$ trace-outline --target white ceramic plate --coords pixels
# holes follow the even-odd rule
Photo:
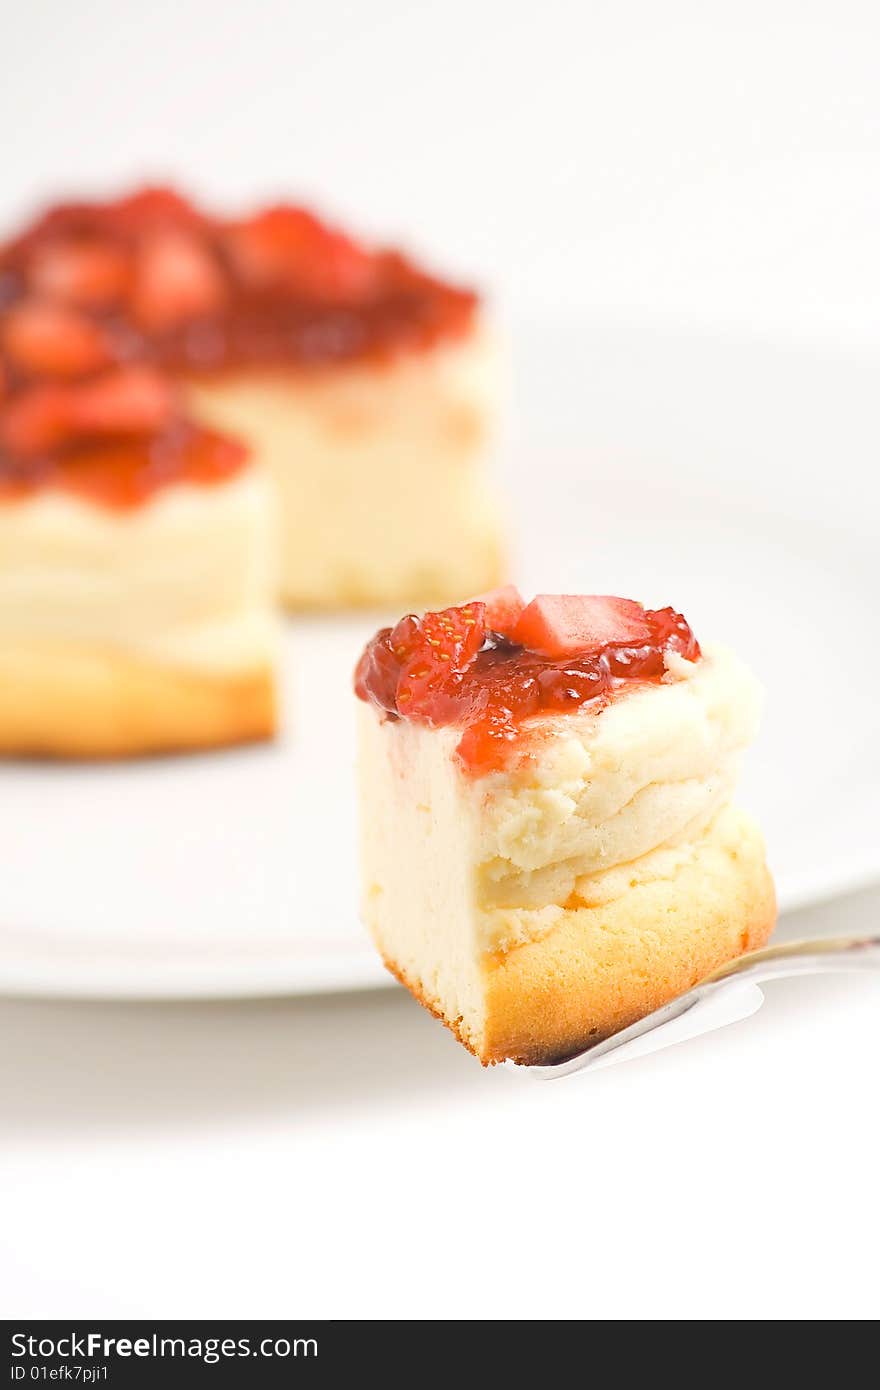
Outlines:
[[[764,732],[751,757],[741,796],[764,823],[784,909],[880,876],[880,678],[876,375],[873,364],[718,341],[643,325],[530,325],[517,361],[519,416],[505,471],[521,548],[517,573],[524,590],[619,592],[683,608],[697,631],[735,644],[763,676],[769,697]],[[283,739],[273,747],[106,767],[7,764],[0,771],[0,990],[52,995],[182,997],[299,993],[365,987],[387,980],[357,922],[351,666],[376,617],[291,622],[286,643],[288,721]]]

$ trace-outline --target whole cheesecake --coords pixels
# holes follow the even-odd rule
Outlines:
[[[500,560],[499,524],[486,473],[495,397],[494,356],[477,295],[436,278],[396,251],[368,249],[299,207],[275,206],[243,219],[214,217],[168,190],[148,189],[111,203],[66,204],[54,208],[0,249],[2,373],[17,412],[27,412],[35,385],[87,376],[110,365],[148,365],[176,389],[181,416],[244,444],[272,485],[281,597],[289,605],[320,608],[424,602],[451,597],[497,582]],[[21,430],[14,426],[3,434],[0,472],[15,469]]]
[[[509,587],[458,607],[406,617],[375,635],[360,659],[354,683],[360,703],[360,764],[364,918],[389,969],[485,1063],[510,1059],[527,1065],[562,1059],[657,1008],[736,955],[765,942],[775,921],[775,900],[760,834],[748,816],[732,803],[741,754],[755,733],[759,710],[758,685],[733,654],[720,646],[700,646],[685,619],[669,607],[650,611],[630,599],[544,595],[527,604]]]

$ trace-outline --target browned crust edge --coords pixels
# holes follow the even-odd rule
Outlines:
[[[115,651],[57,646],[44,649],[13,649],[0,652],[0,754],[7,757],[100,760],[199,750],[266,739],[275,733],[277,722],[276,681],[271,664],[241,672],[198,672],[164,667]]]
[[[546,936],[485,960],[486,1012],[484,1036],[476,1041],[462,1029],[462,1020],[446,1017],[441,1003],[433,998],[381,949],[386,967],[432,1015],[439,1019],[485,1067],[508,1059],[525,1066],[553,1063],[629,1025],[685,991],[726,962],[767,943],[777,917],[775,891],[758,834],[754,831],[745,845],[727,848],[728,876],[722,888],[700,895],[700,870],[697,864],[668,880],[641,885],[606,906],[576,908],[568,911],[563,922]],[[589,946],[596,933],[616,938],[603,975]],[[659,922],[666,922],[667,932],[657,934]],[[645,950],[645,940],[653,941],[653,949]]]
[[[404,970],[388,957],[381,949],[377,948],[387,970],[431,1015],[444,1025],[465,1048],[485,1066],[492,1065],[499,1059],[483,1058],[463,1028],[462,1018],[451,1019],[445,1014],[440,1003],[426,994],[420,984],[410,979]]]
[[[578,922],[569,920],[546,940],[517,948],[487,969],[487,1023],[482,1060],[492,1062],[508,1058],[522,1065],[540,1065],[559,1061],[624,1028],[682,994],[724,964],[767,943],[776,921],[775,891],[765,866],[754,886],[752,901],[745,911],[732,902],[728,916],[691,911],[684,901],[679,918],[688,930],[677,955],[675,945],[669,942],[656,964],[646,955],[639,966],[622,969],[618,988],[608,988],[604,998],[597,997],[601,988],[593,972],[577,974]],[[560,960],[571,977],[569,982],[557,974]]]

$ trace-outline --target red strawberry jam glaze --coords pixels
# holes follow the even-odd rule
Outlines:
[[[58,205],[0,251],[0,501],[20,497],[46,485],[61,486],[110,506],[133,506],[170,481],[218,482],[245,465],[247,454],[236,444],[186,421],[173,391],[174,380],[249,368],[309,369],[347,361],[380,360],[462,334],[473,324],[477,297],[425,274],[397,252],[368,250],[299,207],[277,206],[240,221],[206,215],[171,190],[146,189],[114,202]]]
[[[365,358],[381,358],[463,334],[472,325],[478,297],[425,273],[398,251],[368,249],[300,207],[273,206],[247,219],[224,219],[205,213],[170,190],[146,189],[112,203],[59,204],[0,252],[0,313],[23,300],[56,300],[89,316],[102,327],[122,358],[153,361],[181,374],[253,367],[306,367]]]
[[[22,500],[48,488],[64,491],[115,510],[128,510],[145,504],[160,489],[172,483],[207,485],[221,483],[234,477],[247,462],[247,450],[235,441],[179,419],[154,435],[89,440],[20,459],[0,459],[0,502]]]
[[[489,595],[488,602],[476,601],[438,613],[404,617],[394,628],[381,629],[365,648],[354,676],[357,697],[378,707],[388,719],[407,718],[431,727],[456,726],[462,730],[456,753],[465,770],[475,777],[502,767],[527,733],[527,722],[536,716],[567,713],[584,708],[601,709],[618,691],[636,683],[659,682],[665,673],[667,655],[675,653],[693,662],[700,657],[700,647],[686,619],[672,609],[646,610],[626,600],[571,598],[569,604],[602,605],[601,628],[608,633],[611,606],[619,603],[624,641],[600,640],[587,649],[573,650],[563,657],[536,651],[489,625],[499,611],[514,632],[523,614],[505,614],[507,599],[500,605]],[[633,610],[639,608],[639,632],[634,627]],[[525,611],[529,615],[541,602],[536,599]]]
[[[124,509],[142,505],[159,489],[172,483],[211,484],[226,481],[246,465],[249,455],[242,444],[187,421],[180,413],[173,385],[152,367],[118,366],[73,382],[63,379],[36,382],[0,401],[0,503],[19,501],[45,488],[62,489],[109,508]]]

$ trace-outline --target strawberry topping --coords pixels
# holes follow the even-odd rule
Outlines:
[[[0,445],[8,454],[24,458],[46,452],[61,444],[69,435],[70,406],[71,394],[69,388],[59,385],[39,385],[16,396],[6,407],[0,419]]]
[[[422,618],[407,614],[393,629],[385,629],[384,641],[368,645],[356,675],[358,690],[374,691],[386,712],[410,714],[429,723],[443,724],[454,717],[458,693],[464,676],[482,647],[486,634],[484,605],[476,601],[460,607],[425,614]]]
[[[478,595],[474,601],[483,603],[486,611],[485,618],[487,627],[498,633],[509,636],[526,606],[518,588],[513,585],[505,585]]]
[[[0,297],[31,292],[113,317],[133,331],[131,351],[146,334],[140,351],[176,371],[259,365],[309,365],[367,357],[383,358],[399,350],[431,345],[440,339],[458,336],[472,326],[477,296],[425,274],[399,253],[366,247],[298,206],[276,205],[246,219],[226,220],[205,214],[171,190],[149,188],[111,203],[62,204],[48,212],[20,237],[0,250]]]
[[[193,204],[172,189],[154,186],[142,188],[105,207],[106,219],[115,229],[140,236],[145,232],[170,228],[200,228],[204,220]]]
[[[156,433],[168,425],[174,412],[175,392],[170,383],[155,369],[139,366],[118,369],[90,383],[74,394],[71,414],[75,433],[79,435],[136,434]]]
[[[378,360],[464,334],[473,323],[477,296],[426,275],[399,253],[364,247],[301,208],[277,205],[247,219],[227,220],[205,214],[171,189],[147,188],[111,203],[64,203],[49,210],[21,235],[0,248],[0,485],[8,475],[19,491],[30,459],[32,481],[53,475],[85,444],[112,436],[162,439],[166,458],[174,403],[168,381],[229,369],[292,367],[302,369],[367,358]],[[192,428],[172,432],[181,451],[195,447]],[[181,452],[180,475],[190,466]],[[46,454],[56,451],[47,474]]]
[[[41,454],[56,447],[80,439],[157,433],[170,423],[174,410],[173,387],[157,372],[144,366],[118,369],[80,385],[38,385],[19,394],[0,418],[0,442],[10,453],[26,457]]]
[[[539,595],[525,607],[509,634],[512,640],[534,651],[556,659],[564,659],[624,641],[637,644],[648,640],[650,632],[644,609],[637,602],[615,597],[603,596]]]
[[[671,608],[648,610],[629,600],[604,597],[543,596],[526,607],[512,586],[457,608],[404,618],[393,628],[382,629],[366,647],[354,675],[357,697],[377,705],[389,718],[403,717],[434,727],[456,725],[462,732],[456,753],[466,770],[477,775],[503,766],[523,735],[527,721],[537,715],[570,712],[587,706],[599,709],[625,684],[636,681],[659,681],[665,674],[667,657],[673,653],[695,662],[701,650],[686,620]],[[538,617],[523,622],[531,610]]]
[[[74,377],[86,375],[110,364],[113,356],[107,335],[101,327],[75,309],[48,301],[25,299],[12,306],[2,322],[2,343],[13,367],[31,376]]]
[[[28,268],[28,282],[38,294],[70,304],[99,309],[119,302],[126,293],[130,272],[129,256],[121,248],[102,240],[89,238],[80,240],[70,238],[49,241],[36,247]]]
[[[225,242],[231,259],[243,281],[258,290],[277,288],[326,302],[360,300],[370,291],[374,279],[375,263],[369,253],[343,234],[327,227],[304,209],[277,205],[246,221],[232,226],[226,231]]]
[[[132,314],[138,325],[148,332],[159,332],[185,322],[210,315],[222,307],[226,296],[225,284],[217,261],[200,239],[187,231],[167,230],[147,239],[136,254],[131,302]]]
[[[180,481],[206,486],[226,481],[240,471],[248,456],[243,446],[212,431],[177,421],[158,434],[97,437],[68,444],[62,453],[55,449],[0,470],[0,500],[22,499],[48,486],[118,509],[140,506],[161,486]]]

